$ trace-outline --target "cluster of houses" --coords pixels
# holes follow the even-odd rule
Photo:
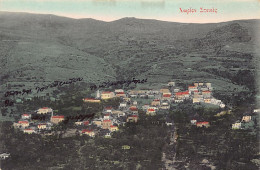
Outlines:
[[[101,91],[97,90],[95,98],[83,98],[83,102],[88,103],[101,103],[102,100],[106,100],[114,98],[120,98],[120,103],[118,108],[109,107],[105,107],[101,117],[88,120],[76,121],[75,124],[77,130],[76,133],[85,134],[93,137],[96,135],[102,135],[106,137],[110,137],[112,133],[119,130],[118,127],[125,124],[127,122],[138,122],[138,110],[143,110],[146,114],[151,116],[155,115],[162,110],[169,110],[172,103],[179,103],[188,100],[194,103],[207,103],[219,105],[222,108],[226,106],[220,101],[212,97],[212,91],[211,83],[195,83],[191,86],[189,86],[187,91],[182,91],[175,86],[175,82],[168,82],[167,86],[162,87],[161,89],[155,90],[148,89],[144,90],[130,90],[126,91],[122,89],[116,89],[113,91]],[[28,134],[35,133],[50,133],[53,125],[58,124],[66,119],[63,115],[53,115],[53,110],[47,107],[43,107],[31,113],[22,114],[21,119],[13,125]],[[198,127],[209,127],[209,122],[198,122],[192,119],[192,123]],[[137,101],[138,98],[148,102],[141,105]]]
[[[22,114],[20,120],[17,122],[13,123],[13,126],[21,130],[25,133],[29,134],[36,133],[50,133],[51,131],[52,126],[59,123],[60,122],[61,122],[66,119],[65,118],[63,115],[53,115],[53,109],[46,107],[42,107],[44,108],[39,108],[38,110],[28,113],[26,113]]]
[[[162,110],[166,110],[170,109],[170,103],[178,103],[183,102],[186,100],[192,101],[192,103],[206,103],[210,104],[217,105],[221,108],[225,108],[225,104],[220,100],[215,99],[212,95],[212,90],[211,83],[195,83],[191,86],[188,86],[188,89],[184,91],[181,90],[175,86],[175,82],[168,82],[168,85],[157,90],[146,89],[144,90],[131,90],[125,91],[122,89],[117,89],[114,91],[104,91],[100,92],[99,90],[97,91],[96,98],[86,98],[82,100],[85,102],[94,102],[98,103],[102,100],[110,99],[112,98],[119,97],[123,99],[119,106],[122,108],[126,108],[126,110],[137,111],[137,109],[141,109],[145,111],[149,115],[155,115],[157,111]],[[148,103],[142,106],[142,108],[137,108],[137,101],[135,101],[136,98],[153,99],[151,103]]]
[[[260,111],[260,109],[256,109],[252,112],[254,113],[247,113],[242,116],[241,120],[237,120],[236,122],[232,124],[232,129],[247,129],[248,126],[246,126],[250,124],[250,123],[254,124],[253,121],[254,120],[256,116],[255,117],[255,113],[259,113]]]

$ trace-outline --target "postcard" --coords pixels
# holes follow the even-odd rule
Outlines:
[[[0,107],[0,170],[56,170],[60,169],[71,170],[107,170],[111,169],[126,170],[223,170],[258,170],[260,166],[259,116],[260,110],[259,100],[260,26],[260,0],[77,0],[0,0]]]

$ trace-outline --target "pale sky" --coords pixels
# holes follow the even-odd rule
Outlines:
[[[218,22],[242,19],[260,19],[260,0],[0,0],[0,11],[19,12],[39,13],[46,14],[51,14],[73,18],[92,18],[105,21],[111,21],[126,17],[131,17],[162,20],[166,21],[185,22],[205,23],[210,22]],[[213,9],[218,12],[206,13],[201,13],[199,8]],[[196,12],[188,14],[180,11],[184,9],[196,9]]]

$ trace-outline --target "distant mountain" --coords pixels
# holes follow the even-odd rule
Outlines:
[[[26,86],[32,86],[36,82],[43,82],[57,80],[64,80],[74,77],[84,77],[84,81],[93,82],[130,78],[133,77],[148,78],[147,86],[153,85],[156,86],[171,80],[178,82],[190,83],[193,81],[209,81],[215,84],[217,90],[224,91],[231,91],[235,89],[244,90],[249,86],[238,84],[233,81],[239,70],[248,70],[253,74],[259,59],[254,56],[255,40],[255,32],[258,28],[259,20],[242,20],[219,23],[199,24],[181,23],[132,18],[124,18],[111,22],[105,22],[92,19],[74,19],[52,15],[0,12],[0,53],[2,90],[5,89],[7,84],[20,84]]]

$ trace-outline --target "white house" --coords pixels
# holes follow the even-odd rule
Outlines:
[[[52,109],[47,107],[42,107],[44,108],[41,108],[37,110],[37,114],[42,114],[53,113],[53,110]]]
[[[237,122],[233,124],[232,125],[232,129],[241,129],[241,122]]]
[[[23,114],[22,117],[22,119],[30,119],[31,118],[31,114]]]
[[[125,103],[120,103],[119,107],[122,108],[124,108],[128,105]]]

